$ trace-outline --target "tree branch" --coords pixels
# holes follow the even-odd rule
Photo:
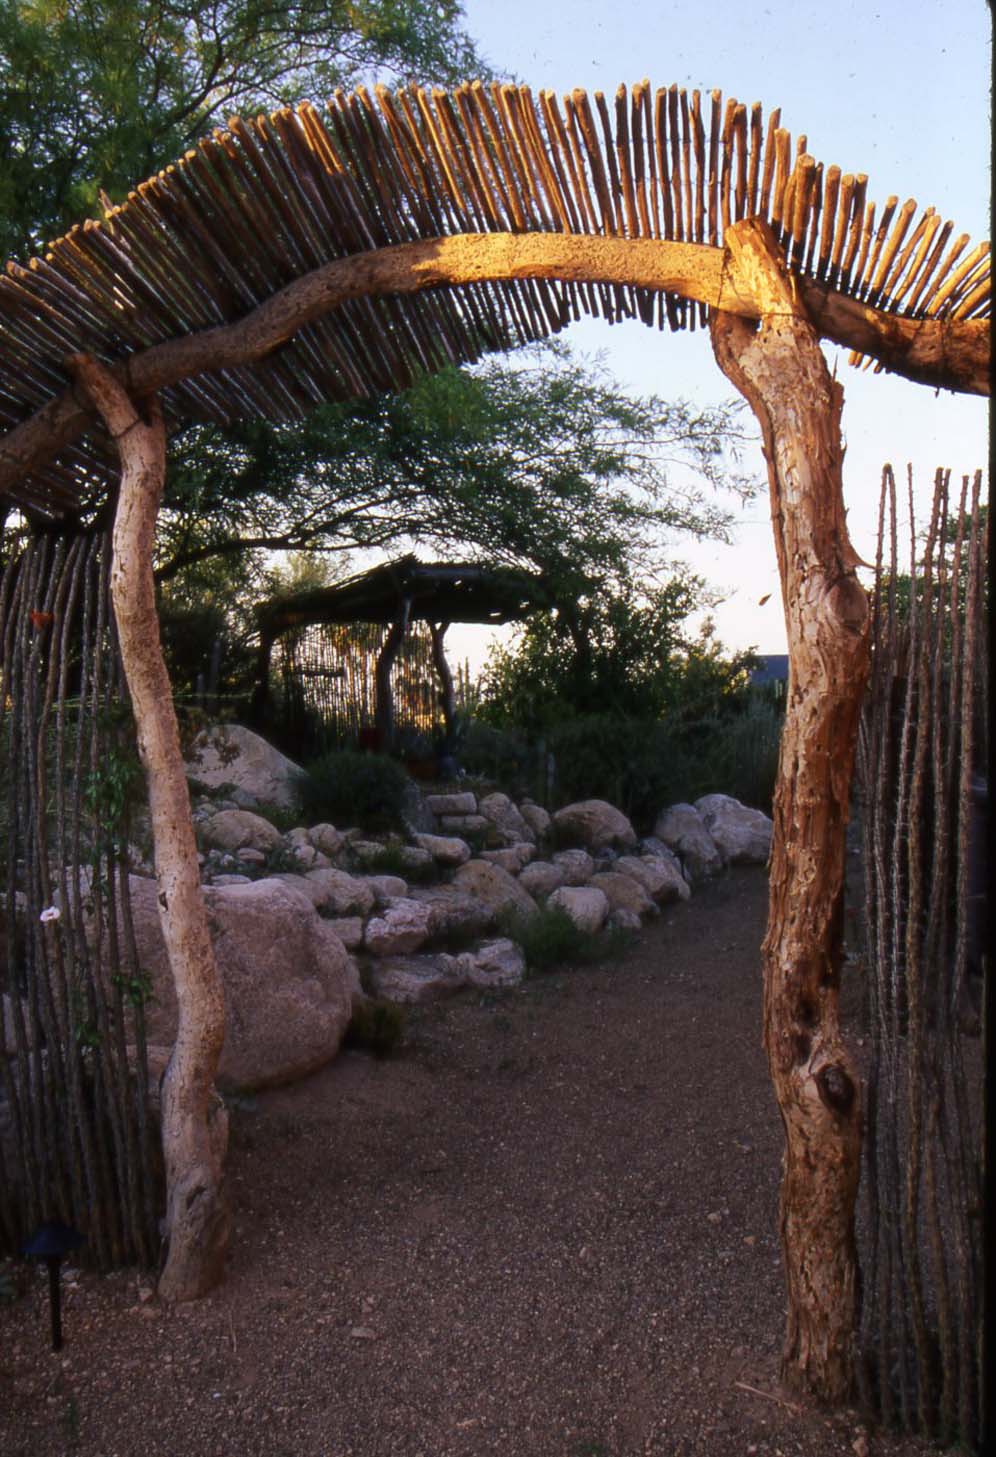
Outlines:
[[[458,235],[382,248],[334,261],[300,277],[236,322],[169,340],[136,353],[109,370],[131,395],[147,396],[191,376],[255,363],[290,341],[300,329],[354,298],[417,292],[442,285],[536,278],[627,284],[670,292],[746,318],[760,318],[761,304],[744,280],[732,286],[721,249],[699,244],[541,233]],[[818,332],[840,344],[871,355],[907,378],[967,392],[989,394],[989,321],[907,320],[893,317],[807,281],[794,280]],[[93,424],[93,411],[69,389],[5,436],[0,448],[0,493],[9,491],[24,474],[53,457]]]

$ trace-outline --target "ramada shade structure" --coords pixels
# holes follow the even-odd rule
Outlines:
[[[409,624],[423,621],[431,625],[432,658],[440,683],[440,704],[447,730],[451,730],[456,716],[456,696],[443,642],[451,622],[488,622],[493,625],[520,621],[536,609],[550,605],[550,596],[539,577],[508,567],[485,567],[477,562],[421,562],[412,554],[326,587],[269,600],[255,611],[260,633],[253,711],[261,712],[269,695],[269,659],[275,641],[283,632],[327,622],[382,622],[390,627],[376,661],[376,722],[380,746],[390,746],[395,722],[390,676]]]
[[[730,224],[752,216],[770,221],[818,331],[915,379],[988,393],[989,253],[928,208],[890,196],[879,212],[867,196],[867,176],[819,163],[762,107],[643,82],[606,100],[505,85],[338,94],[323,114],[310,104],[230,124],[132,192],[125,204],[73,230],[24,267],[9,262],[0,286],[0,490],[37,515],[58,517],[94,503],[117,474],[117,455],[91,405],[71,384],[67,360],[85,353],[113,366],[133,397],[159,392],[169,430],[189,422],[298,418],[319,401],[395,390],[446,361],[465,362],[554,333],[585,313],[676,329],[702,327],[711,307],[750,315],[753,306],[724,280],[723,241]],[[462,284],[452,287],[452,250],[458,252]]]
[[[457,710],[453,681],[444,650],[444,635],[452,622],[498,625],[523,619],[542,606],[552,605],[552,599],[539,576],[516,569],[470,563],[422,563],[412,554],[329,586],[272,599],[256,609],[260,640],[253,711],[260,714],[269,696],[270,659],[274,641],[287,631],[319,624],[381,623],[390,626],[377,659],[375,712],[379,743],[385,748],[392,743],[394,720],[391,685],[391,671],[409,624],[418,620],[430,625],[433,661],[440,682],[440,703],[447,730],[452,731]]]
[[[501,624],[522,619],[551,600],[538,576],[509,568],[483,566],[477,563],[423,563],[410,556],[375,566],[340,583],[269,600],[256,611],[261,635],[271,639],[290,628],[321,623],[395,623],[401,619],[451,623]]]

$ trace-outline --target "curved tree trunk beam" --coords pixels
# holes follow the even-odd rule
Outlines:
[[[117,445],[121,462],[121,483],[114,524],[111,591],[123,662],[137,728],[139,753],[147,776],[161,924],[177,996],[179,1019],[177,1038],[165,1076],[162,1095],[162,1134],[166,1173],[168,1258],[159,1282],[159,1293],[168,1300],[193,1300],[209,1291],[221,1278],[230,1221],[221,1179],[227,1137],[223,1117],[212,1117],[213,1085],[225,1031],[223,992],[214,957],[202,893],[189,798],[169,678],[161,652],[152,573],[152,554],[156,517],[164,483],[165,433],[158,402],[150,398],[144,420],[118,382],[94,359],[79,355],[70,363]]]
[[[867,597],[855,575],[856,555],[847,537],[842,489],[841,387],[831,378],[795,281],[786,273],[768,225],[751,219],[726,232],[731,268],[767,301],[760,327],[724,313],[713,314],[712,337],[718,364],[749,402],[762,427],[789,645],[790,679],[775,801],[768,926],[764,949],[764,1040],[786,1138],[781,1204],[781,1234],[788,1289],[788,1316],[782,1373],[788,1384],[833,1404],[847,1400],[853,1384],[857,1297],[854,1209],[860,1169],[860,1098],[857,1072],[841,1037],[838,1013],[846,822],[860,707],[869,665]]]
[[[352,299],[417,292],[432,287],[530,278],[629,285],[670,292],[749,319],[762,317],[762,303],[746,280],[729,274],[723,249],[702,244],[553,233],[459,235],[386,247],[336,260],[298,278],[237,321],[154,345],[108,368],[132,398],[144,398],[193,375],[253,363],[287,342],[298,330]],[[811,280],[798,281],[809,318],[823,337],[872,357],[910,379],[943,388],[989,395],[990,320],[909,320],[874,309]],[[0,495],[33,468],[52,457],[91,427],[94,411],[70,389],[0,439]]]

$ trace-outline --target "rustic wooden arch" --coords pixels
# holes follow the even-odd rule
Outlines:
[[[989,245],[971,251],[934,212],[889,198],[877,226],[864,178],[820,165],[771,118],[712,92],[708,129],[698,92],[640,86],[617,92],[613,119],[601,94],[563,97],[510,86],[336,96],[325,121],[309,106],[231,125],[139,189],[100,223],[84,225],[0,281],[4,363],[0,365],[0,490],[29,512],[52,517],[84,507],[121,473],[112,590],[149,783],[164,930],[177,985],[181,1023],[163,1097],[170,1253],[160,1288],[175,1299],[198,1295],[218,1278],[228,1232],[219,1153],[205,1114],[223,1034],[223,1008],[200,892],[189,807],[165,670],[157,657],[151,550],[169,428],[184,421],[298,415],[320,399],[404,385],[413,372],[555,332],[584,310],[676,329],[709,324],[718,363],[750,402],[762,426],[789,640],[790,688],[775,817],[765,975],[765,1044],[787,1135],[781,1221],[790,1306],[783,1367],[787,1379],[835,1401],[852,1385],[856,1294],[853,1217],[860,1148],[860,1090],[837,1020],[844,828],[860,698],[867,669],[867,611],[843,517],[839,385],[830,379],[818,342],[823,335],[915,381],[988,394]]]

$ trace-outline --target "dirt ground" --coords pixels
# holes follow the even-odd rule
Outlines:
[[[782,1135],[760,1047],[760,957],[766,903],[763,871],[731,872],[644,930],[632,950],[616,961],[539,976],[503,995],[468,994],[411,1015],[404,1053],[388,1062],[350,1051],[308,1082],[233,1103],[230,1165],[237,1224],[226,1284],[208,1300],[170,1311],[159,1307],[144,1278],[66,1273],[63,1352],[49,1351],[45,1276],[32,1273],[26,1294],[0,1308],[0,1452],[14,1454],[232,1454],[241,1457],[680,1457],[684,1454],[891,1457],[933,1449],[867,1430],[854,1411],[830,1415],[802,1407],[776,1384],[785,1305],[775,1220]]]

